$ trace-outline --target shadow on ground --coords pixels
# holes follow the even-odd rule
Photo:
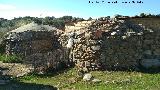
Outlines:
[[[43,73],[45,74],[32,73],[27,75],[31,75],[32,77],[32,75],[37,77],[44,78],[48,78],[53,77],[58,75],[63,74],[69,71],[74,68],[74,64],[70,64],[69,66],[64,64],[65,63],[61,64],[60,68],[59,66],[58,69],[53,68],[49,68],[46,70],[47,71]]]
[[[17,79],[13,79],[11,76],[3,75],[2,74],[3,70],[6,70],[6,68],[0,68],[0,73],[1,71],[0,78],[0,90],[57,90],[57,88],[49,85],[38,84],[32,83],[27,83],[21,82]]]
[[[132,71],[138,72],[150,74],[159,74],[160,72],[160,68],[152,68],[146,69],[148,68],[143,68],[141,67],[140,69],[136,70],[130,69],[126,70],[122,70],[116,69],[118,70],[112,69],[106,71],[119,71],[130,72],[134,72]]]
[[[15,81],[10,81],[10,82],[4,85],[0,85],[0,90],[57,90],[57,88],[52,86],[39,84],[30,83],[26,83]]]
[[[160,72],[160,67],[154,67],[146,68],[143,66],[140,65],[136,68],[130,68],[132,67],[128,68],[123,67],[125,68],[114,67],[105,69],[102,68],[102,71],[119,71],[130,72],[134,72],[132,71],[137,72],[145,73],[152,74],[159,74]]]

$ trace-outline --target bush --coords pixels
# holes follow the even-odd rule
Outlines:
[[[5,54],[1,55],[0,53],[0,61],[2,61],[4,63],[22,63],[22,57],[21,59],[20,55],[12,55],[6,56]]]

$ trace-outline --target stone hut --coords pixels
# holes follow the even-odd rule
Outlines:
[[[58,33],[58,29],[55,28],[48,25],[39,25],[35,23],[32,23],[25,25],[9,32],[7,33],[6,42],[6,54],[8,55],[13,54],[17,54],[23,56],[23,63],[30,64],[36,69],[34,70],[42,71],[49,68],[56,69],[60,68],[60,63],[66,63],[65,59],[64,58],[63,48],[61,46],[58,40],[59,35]]]

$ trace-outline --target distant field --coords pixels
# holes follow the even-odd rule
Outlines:
[[[101,81],[100,83],[86,82],[79,78],[76,78],[76,71],[73,67],[73,69],[67,70],[65,72],[53,74],[43,75],[39,76],[35,75],[30,75],[19,78],[17,80],[21,81],[16,83],[15,82],[11,82],[10,84],[4,86],[0,86],[0,90],[23,90],[41,90],[41,88],[43,88],[47,85],[48,85],[60,88],[58,89],[61,90],[160,90],[160,73],[151,74],[147,73],[136,72],[114,71],[95,71],[91,72],[94,77],[94,78],[102,80]],[[53,90],[51,89],[42,89],[45,90]]]

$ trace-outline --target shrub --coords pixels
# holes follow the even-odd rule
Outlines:
[[[5,54],[0,54],[0,61],[2,61],[4,63],[22,63],[22,59],[20,55],[10,55],[6,56]]]

